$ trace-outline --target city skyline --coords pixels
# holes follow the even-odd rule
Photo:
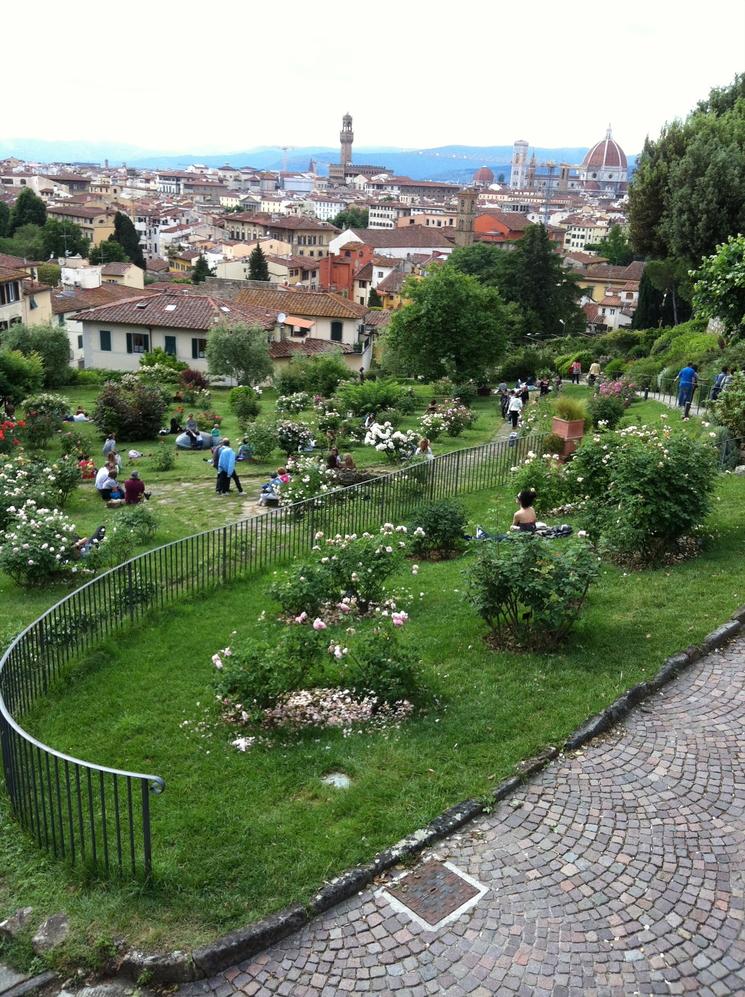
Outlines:
[[[611,25],[555,23],[547,0],[539,0],[531,21],[479,0],[453,31],[449,22],[421,18],[414,9],[382,0],[372,18],[351,12],[343,18],[325,17],[293,0],[273,19],[230,3],[214,21],[188,16],[198,8],[189,0],[178,20],[151,6],[145,19],[137,17],[108,26],[99,7],[82,0],[79,16],[68,18],[34,40],[38,54],[31,74],[25,46],[8,46],[5,78],[18,81],[25,99],[6,103],[0,139],[38,139],[128,144],[146,153],[206,155],[265,146],[334,146],[343,112],[354,114],[357,147],[435,148],[455,144],[475,146],[511,145],[518,137],[542,147],[591,146],[611,123],[614,135],[628,152],[640,151],[646,134],[656,136],[665,121],[685,115],[712,87],[727,85],[742,67],[745,7],[739,0],[711,0],[705,19],[690,0],[677,5],[673,17],[665,6],[629,1]],[[4,14],[11,38],[33,30],[23,11],[16,4]],[[58,95],[60,110],[29,118],[29,109],[50,106],[50,94]],[[41,12],[53,10],[50,0],[41,0]]]

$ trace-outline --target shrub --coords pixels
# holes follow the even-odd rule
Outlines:
[[[463,406],[470,407],[478,396],[478,387],[475,381],[470,381],[455,385],[452,393],[455,400],[460,402]]]
[[[31,396],[25,399],[22,403],[22,407],[26,410],[32,410],[40,414],[50,415],[57,421],[61,423],[70,410],[70,405],[68,399],[60,395],[46,392],[40,394]]]
[[[545,435],[542,444],[544,452],[555,455],[563,456],[565,440],[560,436],[553,433],[549,433]]]
[[[230,408],[236,416],[241,430],[245,432],[247,426],[258,417],[260,410],[259,396],[253,388],[248,386],[238,386],[230,390],[229,401]]]
[[[76,538],[76,528],[60,510],[41,507],[32,499],[27,499],[11,516],[3,539],[0,545],[0,570],[4,571],[18,584],[25,587],[44,585],[64,580],[78,572],[79,566],[71,551]]]
[[[137,376],[141,381],[163,387],[167,386],[171,389],[180,383],[180,375],[178,370],[170,366],[162,364],[152,364],[147,366],[141,366],[137,372]]]
[[[24,420],[0,420],[0,455],[13,453],[16,449],[22,446],[25,440],[25,434],[26,424]]]
[[[374,695],[380,702],[392,704],[403,701],[416,702],[421,696],[423,686],[420,660],[411,648],[404,645],[395,630],[382,627],[376,627],[356,637],[350,644],[349,653],[344,659],[346,666],[343,683],[360,695]]]
[[[713,404],[713,415],[719,423],[730,431],[733,436],[740,440],[745,440],[745,373],[738,371],[733,376],[729,386]]]
[[[468,600],[489,627],[493,638],[500,643],[542,649],[552,649],[563,640],[579,616],[590,585],[599,574],[597,559],[586,544],[572,540],[553,545],[538,537],[522,535],[511,537],[502,542],[482,544],[473,565],[466,572]]]
[[[297,414],[311,407],[311,396],[306,392],[301,391],[286,395],[281,395],[277,398],[276,407],[278,412],[293,414]]]
[[[444,499],[426,504],[419,508],[409,527],[411,551],[417,556],[427,558],[435,554],[447,556],[464,549],[464,533],[467,520],[465,510],[461,504],[451,499]]]
[[[525,489],[536,492],[535,508],[538,513],[545,515],[555,508],[563,504],[568,499],[569,489],[564,466],[559,461],[555,452],[548,450],[541,455],[530,452],[522,463],[512,468],[510,483],[516,494]]]
[[[413,454],[419,441],[419,435],[412,431],[396,431],[389,421],[382,424],[373,423],[367,431],[364,440],[365,445],[372,446],[379,452],[384,454],[388,460],[392,462],[401,461]]]
[[[295,357],[274,380],[279,394],[290,394],[303,391],[328,397],[332,395],[341,381],[355,379],[355,375],[344,362],[340,351],[335,351],[312,357]]]
[[[526,347],[508,354],[504,359],[499,369],[500,379],[513,384],[517,379],[524,380],[531,376],[536,377],[541,370],[548,369],[553,369],[554,364],[553,355],[551,351]]]
[[[278,576],[269,589],[270,596],[278,602],[283,613],[296,617],[304,612],[310,617],[318,615],[324,605],[332,599],[335,591],[331,576],[325,565],[315,561],[296,565],[286,570]]]
[[[466,404],[462,404],[455,400],[444,402],[440,410],[444,419],[445,432],[451,437],[457,437],[466,429],[471,427],[476,420],[476,416]]]
[[[574,498],[584,501],[587,524],[598,535],[601,548],[614,558],[644,565],[657,563],[677,548],[678,540],[693,533],[708,513],[716,474],[715,449],[709,440],[697,441],[685,434],[672,434],[669,429],[659,430],[634,426],[615,432],[603,432],[585,440],[567,469],[567,480]]]
[[[311,427],[305,423],[283,420],[277,423],[276,431],[279,447],[287,455],[309,449],[313,443],[313,433]]]
[[[62,396],[50,393],[43,393],[26,398],[22,404],[26,414],[26,443],[33,449],[43,449],[48,443],[53,434],[62,427],[63,421],[70,408],[68,400]]]
[[[322,458],[307,456],[305,457],[290,457],[287,462],[287,470],[291,477],[291,481],[281,484],[279,491],[281,505],[288,505],[324,494],[334,487],[335,473],[332,469],[327,468]]]
[[[626,363],[620,359],[611,359],[605,366],[604,372],[608,378],[619,378],[623,372],[626,366]]]
[[[161,347],[155,347],[154,349],[142,355],[140,359],[140,369],[154,367],[163,368],[167,368],[175,372],[179,375],[189,367],[185,362],[178,360],[176,356],[168,353]]]
[[[416,394],[412,387],[404,387],[397,403],[397,410],[403,415],[410,415],[415,412],[418,404]]]
[[[176,464],[176,455],[171,446],[165,443],[161,443],[156,448],[150,460],[150,466],[154,471],[161,472],[172,470]]]
[[[636,397],[636,386],[631,380],[617,380],[613,381],[607,381],[599,386],[598,394],[603,397],[611,397],[620,399],[625,409],[629,406]]]
[[[23,506],[27,500],[34,500],[38,507],[62,507],[80,480],[81,475],[77,462],[74,458],[62,458],[52,463],[27,457],[24,453],[20,453],[11,458],[0,459],[0,530],[4,529],[15,510]]]
[[[585,420],[587,417],[587,410],[585,405],[576,399],[568,396],[560,396],[555,401],[553,407],[555,416],[566,421]]]
[[[405,393],[405,389],[392,379],[379,379],[374,381],[368,380],[361,382],[346,382],[339,386],[337,394],[342,412],[351,411],[353,415],[363,416],[369,413],[375,414],[385,409],[397,408]]]
[[[226,697],[241,704],[247,712],[260,710],[273,705],[281,695],[303,687],[306,679],[320,660],[325,638],[311,627],[295,625],[284,628],[277,635],[275,631],[259,641],[254,637],[236,637],[228,648],[212,657],[216,668],[215,684],[218,697]]]
[[[160,389],[152,385],[147,384],[128,374],[119,383],[109,382],[105,383],[97,400],[92,420],[102,432],[114,432],[120,441],[155,439],[161,426],[166,409],[166,402]]]
[[[265,460],[279,447],[277,430],[276,426],[268,423],[256,422],[251,425],[248,436],[250,443],[253,447],[254,455],[257,459]]]
[[[347,597],[355,602],[362,613],[367,612],[371,603],[378,603],[383,599],[386,580],[402,566],[407,543],[403,538],[407,532],[405,527],[395,527],[389,523],[382,526],[377,534],[348,535],[329,538],[318,537],[316,545],[320,549],[317,553],[321,564],[326,565],[339,596]]]
[[[116,523],[119,528],[128,531],[136,544],[143,544],[152,540],[157,532],[157,516],[145,505],[140,503],[136,505],[127,506],[119,511],[117,515]]]
[[[422,417],[419,424],[419,431],[421,435],[426,437],[433,441],[437,439],[445,431],[446,425],[445,415],[439,411],[426,413]]]
[[[623,401],[620,396],[598,393],[591,398],[588,406],[593,426],[597,427],[602,425],[612,430],[616,428],[624,414],[625,408]]]
[[[184,388],[189,388],[193,390],[207,390],[209,387],[209,381],[206,375],[201,371],[187,367],[181,372],[180,379],[181,383]]]
[[[14,404],[18,404],[24,397],[40,389],[44,381],[44,369],[41,357],[37,353],[26,356],[18,350],[0,348],[0,397],[9,398]]]
[[[88,453],[90,449],[90,442],[86,436],[76,430],[68,430],[60,434],[59,439],[62,456],[72,455],[77,457],[78,455]]]

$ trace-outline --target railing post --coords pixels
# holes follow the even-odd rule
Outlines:
[[[147,779],[141,779],[142,803],[143,848],[143,868],[147,879],[151,878],[152,868],[151,842],[150,819],[149,796],[149,785]]]
[[[133,586],[132,565],[131,561],[127,561],[127,588],[128,592],[129,614],[131,619],[134,620],[135,616],[135,608]]]

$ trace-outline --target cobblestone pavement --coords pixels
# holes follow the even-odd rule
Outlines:
[[[351,993],[477,995],[518,994],[522,997],[658,994],[745,995],[744,891],[745,853],[745,738],[745,638],[702,660],[603,739],[572,756],[560,757],[507,802],[437,847],[436,853],[489,888],[487,893],[459,919],[435,931],[424,930],[371,889],[333,909],[273,948],[211,979],[183,987],[182,997],[213,993],[218,997],[235,994],[332,995]]]

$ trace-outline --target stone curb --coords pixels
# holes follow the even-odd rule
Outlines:
[[[56,973],[52,971],[47,971],[19,983],[5,992],[3,997],[21,997],[36,993],[57,980],[58,978]]]
[[[375,856],[371,862],[351,868],[326,884],[306,906],[296,905],[290,906],[246,928],[232,932],[190,953],[179,951],[153,955],[132,951],[126,954],[117,968],[119,973],[135,981],[145,972],[152,983],[182,983],[204,978],[245,960],[306,925],[312,918],[358,893],[389,868],[418,854],[490,809],[491,805],[508,797],[527,780],[559,755],[559,749],[550,746],[537,756],[517,763],[518,774],[503,781],[489,793],[487,798],[466,800],[448,809],[426,825]],[[701,643],[669,657],[652,680],[631,687],[600,713],[588,719],[567,738],[561,751],[573,751],[584,745],[626,717],[632,709],[655,693],[693,663],[739,634],[745,627],[745,605],[732,614],[731,619],[704,638]]]

